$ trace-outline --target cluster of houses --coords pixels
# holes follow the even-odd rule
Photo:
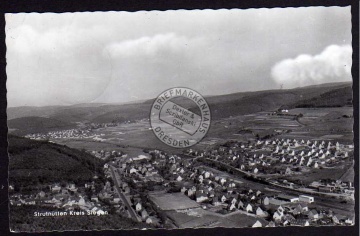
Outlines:
[[[95,157],[103,160],[109,158],[118,159],[122,157],[127,157],[125,156],[127,155],[123,156],[123,153],[120,151],[114,151],[116,150],[108,151],[103,150],[97,151],[99,150],[95,150],[88,152]]]
[[[118,172],[124,177],[129,177],[138,182],[140,181],[145,183],[149,181],[158,182],[163,182],[163,178],[158,172],[158,167],[159,163],[155,161],[151,163],[149,155],[142,154],[136,157],[128,157],[127,155],[123,155],[119,158],[115,157],[111,162],[104,165],[105,170],[109,168],[109,164],[116,168]]]
[[[156,226],[160,226],[161,221],[156,210],[154,209],[150,203],[151,202],[143,202],[139,197],[135,197],[135,196],[131,198],[131,205],[135,211],[138,216],[140,217],[143,222]]]
[[[304,195],[296,196],[289,196],[281,194],[273,195],[245,187],[238,181],[224,177],[211,171],[197,163],[191,158],[182,158],[177,155],[170,155],[158,150],[152,150],[148,154],[135,157],[118,158],[108,164],[116,168],[121,177],[121,190],[132,198],[132,206],[142,220],[158,224],[156,213],[150,202],[130,194],[131,189],[128,183],[124,182],[124,179],[136,182],[140,181],[145,182],[155,176],[159,176],[159,181],[153,181],[167,191],[179,191],[198,203],[205,208],[218,208],[223,213],[239,211],[270,221],[270,226],[283,225],[299,225],[303,226],[310,225],[353,224],[352,216],[343,216],[330,211],[319,210],[311,204],[315,201],[313,197]],[[218,161],[229,160],[233,158],[245,160],[240,166],[251,160],[269,161],[269,157],[279,161],[274,163],[281,163],[281,159],[285,156],[297,155],[306,157],[305,150],[314,145],[319,149],[319,145],[325,146],[323,143],[311,143],[303,141],[299,142],[295,140],[277,140],[273,141],[259,141],[255,143],[241,144],[235,142],[227,146],[221,146],[217,149],[209,151],[197,152],[190,150],[188,154],[198,156],[212,158]],[[325,151],[325,161],[333,156],[349,157],[344,146],[329,143],[325,148],[331,154],[327,157]],[[257,150],[263,150],[260,155]],[[263,221],[258,221],[261,226]],[[106,170],[110,166],[104,166]],[[280,156],[284,150],[284,155]]]
[[[103,215],[108,209],[108,207],[100,203],[98,197],[93,196],[91,199],[84,193],[84,190],[94,188],[94,182],[90,183],[86,183],[84,187],[78,187],[73,183],[65,185],[64,187],[59,184],[53,184],[49,186],[49,190],[42,190],[36,193],[27,195],[19,193],[15,193],[10,195],[9,199],[10,201],[10,205],[15,206],[32,205],[62,209],[66,211],[71,211],[79,209],[81,210],[94,212],[99,215]]]
[[[269,196],[258,190],[254,190],[245,188],[236,183],[232,180],[216,176],[211,172],[204,170],[198,169],[197,174],[195,176],[195,181],[192,185],[186,181],[180,191],[197,202],[209,207],[209,204],[215,207],[222,207],[221,213],[227,213],[237,211],[243,211],[249,214],[269,220],[271,224],[284,226],[289,225],[306,226],[311,225],[350,224],[354,224],[354,218],[351,216],[340,215],[330,211],[319,210],[314,206],[310,206],[314,201],[314,197],[305,195],[296,196],[292,196],[281,194]]]
[[[91,131],[101,128],[114,127],[118,126],[122,124],[129,124],[133,122],[129,120],[126,121],[122,122],[99,123],[92,123],[82,124],[82,127],[70,129],[54,131],[50,131],[46,133],[36,133],[26,134],[24,137],[31,139],[37,140],[60,139],[66,139],[64,138],[73,139],[92,139],[96,141],[102,141],[106,140],[100,137],[105,136],[105,134],[95,134]],[[149,120],[147,119],[142,119],[145,120]]]
[[[82,138],[92,138],[96,136],[91,135],[91,131],[88,129],[84,129],[76,128],[74,129],[63,130],[57,131],[50,131],[46,133],[42,133],[28,134],[24,136],[27,138],[38,140],[58,139],[65,138],[77,138],[75,139]]]
[[[294,172],[300,172],[304,168],[315,168],[315,169],[331,167],[348,158],[353,155],[353,146],[339,144],[338,142],[334,143],[322,141],[298,140],[295,139],[291,140],[277,139],[272,141],[271,140],[243,143],[235,142],[207,151],[196,153],[189,148],[188,154],[200,156],[222,162],[248,173],[255,175],[283,174],[288,175],[297,174]]]
[[[136,219],[155,226],[160,226],[161,221],[157,215],[157,212],[153,208],[149,201],[141,201],[141,199],[138,195],[138,188],[131,192],[131,187],[130,182],[134,184],[138,187],[142,185],[146,185],[149,180],[162,186],[164,180],[158,172],[159,162],[151,161],[151,157],[147,154],[144,153],[135,157],[130,157],[126,154],[112,158],[108,162],[104,164],[104,172],[107,177],[115,177],[114,183],[118,184],[121,194],[123,194],[129,204],[134,209],[127,209],[130,216],[132,211],[136,215]],[[110,174],[114,170],[114,175]]]

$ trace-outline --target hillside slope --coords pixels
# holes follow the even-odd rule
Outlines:
[[[10,184],[15,184],[15,186],[22,186],[60,182],[64,181],[69,182],[83,183],[91,180],[94,175],[102,176],[102,162],[89,154],[82,151],[51,143],[43,141],[36,141],[11,135],[8,135],[8,141],[9,145],[8,149],[9,157],[9,176]]]
[[[232,116],[248,114],[261,111],[269,111],[278,109],[285,106],[296,107],[301,104],[306,104],[312,101],[321,106],[331,106],[346,105],[348,97],[352,95],[351,82],[339,83],[324,84],[304,87],[291,89],[273,90],[249,92],[243,92],[231,94],[214,96],[207,96],[206,99],[211,108],[213,120]],[[143,119],[149,117],[151,105],[154,99],[151,99],[143,102],[128,104],[110,104],[106,105],[98,104],[95,106],[84,105],[70,106],[58,108],[57,112],[53,112],[53,106],[50,111],[44,112],[50,118],[70,123],[87,121],[88,122],[102,123],[115,122],[121,122],[127,120]],[[194,109],[195,104],[188,100],[182,98],[181,105],[189,109]],[[15,108],[8,108],[9,117],[13,117],[20,114],[19,109]],[[345,100],[341,98],[345,92],[346,94]],[[25,116],[27,112],[22,112],[20,116]],[[321,99],[316,97],[318,97],[322,95]]]
[[[65,121],[54,119],[52,118],[36,117],[30,116],[32,117],[24,117],[12,119],[7,122],[9,128],[15,130],[11,133],[21,135],[31,133],[36,133],[68,129],[75,128],[76,124]]]
[[[350,86],[346,87],[345,87],[329,91],[309,99],[299,101],[291,105],[291,107],[298,108],[304,108],[309,107],[307,108],[324,107],[336,107],[351,106],[352,104],[352,89]]]

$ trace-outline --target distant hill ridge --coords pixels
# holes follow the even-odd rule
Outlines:
[[[29,116],[31,117],[22,117],[13,119],[8,121],[8,127],[12,129],[17,129],[12,133],[16,134],[23,135],[21,134],[46,132],[51,131],[68,129],[75,128],[76,124],[70,122],[58,120],[57,119],[41,117]]]
[[[234,93],[225,95],[207,96],[206,99],[211,109],[213,119],[219,119],[231,116],[242,115],[262,111],[269,111],[278,109],[285,106],[291,107],[322,106],[344,106],[351,105],[349,100],[352,96],[351,82],[342,82],[340,83],[332,83],[309,86],[291,89],[284,89]],[[97,123],[120,122],[127,120],[132,120],[148,118],[149,116],[151,105],[154,99],[143,101],[137,103],[120,104],[96,104],[91,106],[87,104],[68,106],[62,106],[38,107],[34,109],[27,107],[20,107],[8,108],[9,127],[12,128],[11,119],[30,116],[44,117],[57,120],[62,122],[74,124],[76,122],[93,122]],[[186,99],[180,99],[183,105],[189,109],[194,109],[195,104]]]

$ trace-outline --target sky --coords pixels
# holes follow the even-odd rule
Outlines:
[[[121,103],[157,97],[161,92],[169,88],[183,86],[193,89],[206,96],[248,91],[298,87],[329,82],[351,81],[351,16],[350,7],[309,7],[305,8],[287,8],[261,9],[148,11],[126,12],[42,13],[26,13],[6,14],[7,76],[8,107],[23,106],[70,105],[81,103]]]

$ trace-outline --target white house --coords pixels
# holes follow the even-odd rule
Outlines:
[[[262,227],[262,223],[257,220],[253,225],[252,227],[254,228],[258,227]]]
[[[263,200],[263,204],[265,205],[269,205],[269,198],[266,196]]]
[[[253,208],[251,204],[248,204],[245,209],[247,212],[253,212]]]
[[[136,211],[138,212],[142,210],[142,205],[139,201],[135,206]]]
[[[263,211],[259,206],[256,210],[256,215],[262,217],[266,217],[268,215],[267,212]]]
[[[277,210],[273,215],[274,222],[275,221],[281,221],[281,220],[283,216],[284,215],[280,214]]]

